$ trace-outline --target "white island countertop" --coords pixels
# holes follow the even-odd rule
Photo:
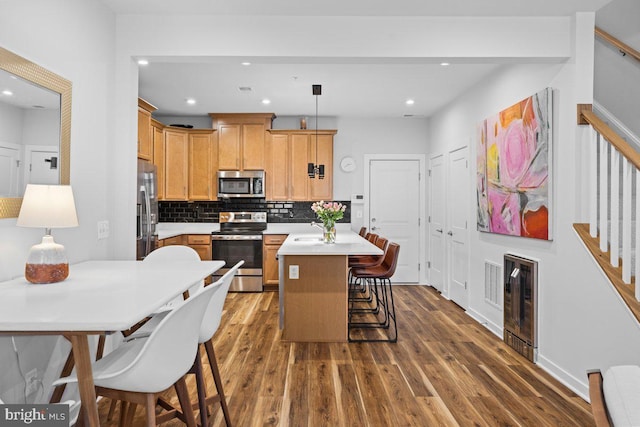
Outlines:
[[[277,252],[278,256],[297,255],[382,255],[384,251],[352,231],[348,230],[338,230],[336,237],[336,242],[332,244],[326,244],[322,242],[322,232],[319,230],[306,233],[298,233],[290,234]]]

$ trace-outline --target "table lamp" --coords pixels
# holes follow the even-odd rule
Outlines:
[[[63,281],[68,277],[69,269],[66,253],[63,245],[54,242],[51,232],[51,228],[62,228],[78,226],[78,222],[72,190],[69,185],[43,185],[27,184],[17,222],[17,226],[28,227],[40,227],[45,228],[45,234],[41,243],[32,246],[29,252],[25,269],[25,277],[29,282],[37,284],[53,283]]]

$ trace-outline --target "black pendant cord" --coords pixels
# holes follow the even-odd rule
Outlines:
[[[319,168],[318,155],[318,95],[316,95],[316,113],[315,128],[316,132],[315,149],[315,168],[317,169]]]

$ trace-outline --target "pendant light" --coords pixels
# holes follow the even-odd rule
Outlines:
[[[325,165],[316,163],[318,162],[318,98],[321,94],[322,86],[315,83],[312,87],[312,92],[316,99],[315,129],[315,163],[308,163],[308,176],[313,179],[317,175],[319,179],[324,179],[324,175]]]

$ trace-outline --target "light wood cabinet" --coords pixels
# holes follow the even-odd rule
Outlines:
[[[164,180],[164,200],[188,200],[188,195],[187,189],[188,185],[188,156],[189,152],[188,147],[188,133],[184,130],[166,127],[164,130],[164,136],[165,160],[164,171],[165,175]]]
[[[319,130],[316,143],[316,130],[272,130],[268,139],[266,157],[267,189],[267,200],[286,201],[329,200],[333,199],[333,137],[337,131],[333,130]],[[325,179],[309,178],[307,171],[307,163],[316,163],[316,146],[317,148],[317,163],[324,164],[325,168]]]
[[[285,234],[281,235],[263,235],[263,288],[265,291],[272,290],[278,290],[279,280],[279,270],[277,257],[277,253],[283,242],[284,242],[288,235]]]
[[[165,164],[164,135],[164,125],[153,118],[151,121],[153,145],[153,163],[156,167],[157,187],[157,194],[158,200],[164,200],[165,196],[165,172],[164,168]]]
[[[218,170],[265,170],[265,149],[266,131],[270,129],[275,115],[270,113],[233,114],[219,113],[210,113],[212,120],[212,127],[217,130],[217,138]]]
[[[158,247],[160,247],[172,245],[183,245],[185,244],[184,235],[180,235],[172,237],[158,240]]]
[[[318,157],[315,163],[324,164],[324,179],[317,178],[309,179],[309,200],[329,200],[333,199],[333,135],[318,134],[316,142],[316,134],[310,135],[310,158],[316,159],[316,152]]]
[[[213,130],[192,130],[188,132],[189,144],[189,152],[188,171],[189,175],[188,196],[188,200],[214,200],[216,196],[214,185],[215,180],[213,175],[215,170],[214,152],[213,134]]]
[[[157,108],[142,99],[138,97],[138,126],[137,149],[137,157],[144,160],[153,161],[153,140],[151,122],[151,113]]]
[[[211,235],[209,234],[204,235],[200,234],[194,235],[187,235],[187,245],[195,250],[200,256],[201,260],[212,260],[211,245]]]

